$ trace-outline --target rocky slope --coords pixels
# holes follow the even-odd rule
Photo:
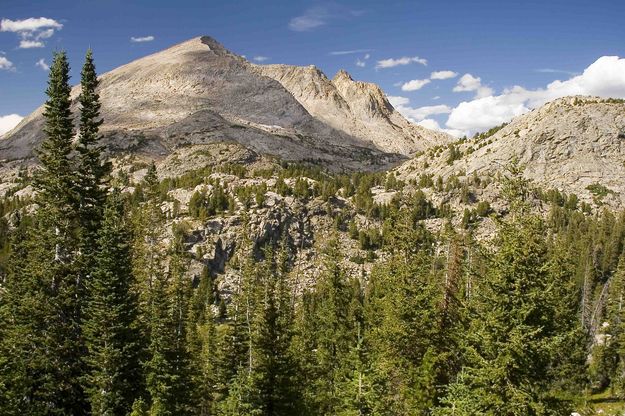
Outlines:
[[[409,122],[393,108],[380,88],[376,84],[356,81],[344,70],[339,71],[331,81],[324,73],[314,66],[303,67],[284,65],[255,65],[257,71],[280,82],[306,109],[309,113],[333,127],[355,137],[362,137],[373,142],[380,148],[390,152],[409,155],[436,145],[452,142],[451,136],[440,132],[435,132]]]
[[[359,83],[354,83],[354,88],[339,82],[348,93],[343,117],[333,124],[320,115],[321,111],[311,112],[279,82],[242,58],[232,53],[210,37],[198,37],[127,64],[101,76],[100,92],[104,122],[102,130],[111,150],[144,153],[154,156],[164,156],[177,147],[220,141],[235,141],[259,153],[274,155],[286,160],[317,160],[334,169],[379,169],[395,162],[416,150],[449,140],[444,135],[415,128],[418,132],[407,138],[405,131],[410,131],[410,124],[395,112],[377,87],[358,88]],[[0,140],[0,159],[7,160],[29,158],[42,138],[42,109],[41,107]],[[300,78],[301,89],[314,88],[312,79]],[[376,101],[364,113],[356,104]],[[357,127],[343,128],[341,120],[348,120]],[[80,94],[77,86],[72,92],[74,99]],[[387,128],[388,120],[396,123]],[[376,97],[369,97],[374,90]]]
[[[446,178],[459,173],[470,175],[505,171],[506,166],[516,158],[524,170],[524,176],[546,187],[575,193],[587,199],[602,197],[613,206],[621,206],[625,199],[625,101],[587,97],[565,97],[549,103],[515,119],[492,135],[482,135],[458,144],[455,156],[450,148],[433,149],[399,167],[397,171],[403,178],[415,178],[425,173]]]

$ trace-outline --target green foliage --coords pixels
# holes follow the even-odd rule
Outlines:
[[[554,378],[553,373],[554,363],[559,363],[561,351],[567,348],[567,342],[575,340],[575,331],[579,327],[575,320],[575,309],[570,306],[570,270],[550,259],[540,221],[536,217],[527,216],[501,225],[498,243],[499,251],[495,254],[490,269],[476,294],[471,325],[466,337],[465,351],[466,363],[460,377],[450,386],[440,414],[478,414],[485,413],[518,415],[537,414],[562,414],[570,409],[570,404],[553,393]]]
[[[89,368],[85,380],[93,414],[127,414],[142,391],[143,379],[139,362],[142,352],[141,338],[138,325],[138,300],[133,290],[134,286],[131,259],[131,234],[125,218],[123,202],[118,192],[113,192],[104,210],[104,216],[99,234],[98,245],[102,249],[96,254],[94,268],[87,284],[88,294],[88,301],[85,321],[83,325],[88,353],[86,358]]]

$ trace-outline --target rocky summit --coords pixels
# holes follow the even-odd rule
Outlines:
[[[180,147],[217,142],[237,142],[257,152],[293,161],[315,160],[333,169],[379,170],[433,145],[451,142],[450,136],[413,125],[395,111],[377,85],[353,81],[347,73],[341,71],[332,82],[320,71],[311,67],[264,66],[254,65],[226,49],[212,38],[204,36],[192,39],[155,54],[137,60],[102,75],[99,91],[105,123],[101,130],[109,149],[114,152],[139,153],[161,158]],[[33,157],[33,151],[43,139],[42,106],[0,140],[0,157],[5,160],[24,159]],[[72,93],[74,111],[78,108],[76,99],[81,90],[74,86]]]
[[[433,148],[421,155],[407,162],[397,169],[399,176],[406,178],[416,178],[423,174],[448,178],[459,173],[468,175],[504,172],[509,164],[516,161],[522,169],[525,177],[542,186],[576,194],[589,200],[599,198],[619,209],[625,201],[625,100],[605,99],[594,97],[573,96],[557,99],[490,131],[446,147]]]

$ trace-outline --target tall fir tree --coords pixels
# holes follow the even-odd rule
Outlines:
[[[14,263],[16,268],[8,273],[15,280],[9,283],[12,293],[10,297],[14,302],[11,306],[13,323],[11,333],[4,341],[11,344],[10,351],[18,369],[9,388],[9,396],[16,398],[11,411],[32,414],[82,415],[88,413],[88,405],[81,378],[85,371],[83,358],[85,351],[81,330],[80,315],[84,299],[81,295],[79,273],[77,262],[80,229],[75,208],[76,196],[74,190],[75,177],[70,157],[72,148],[73,129],[70,107],[69,65],[64,52],[57,52],[51,66],[44,112],[46,138],[38,154],[41,165],[34,178],[39,208],[36,214],[35,226],[31,227],[22,247],[16,249],[25,253],[25,261]]]
[[[151,285],[149,300],[149,324],[150,344],[148,348],[149,357],[146,366],[146,382],[151,401],[150,415],[161,416],[191,414],[196,407],[191,393],[194,389],[192,373],[190,367],[190,356],[187,344],[187,321],[189,309],[190,282],[185,279],[186,263],[180,234],[174,231],[174,237],[170,249],[169,271],[158,273]]]
[[[323,250],[323,270],[318,278],[313,291],[305,295],[297,313],[295,333],[293,344],[294,352],[298,361],[299,375],[304,385],[303,398],[305,409],[303,414],[337,414],[345,404],[342,389],[353,370],[344,366],[350,366],[349,353],[358,343],[358,320],[351,312],[354,295],[347,274],[340,263],[342,256],[336,237],[329,239]]]
[[[571,278],[568,271],[550,261],[541,220],[528,214],[521,215],[518,211],[514,219],[501,225],[497,242],[498,250],[493,259],[488,272],[475,296],[475,306],[465,345],[465,365],[457,380],[450,384],[447,395],[444,400],[445,406],[438,409],[436,414],[447,415],[497,414],[514,415],[561,415],[571,411],[569,402],[554,393],[555,374],[560,361],[560,352],[573,339],[565,335],[576,329],[577,323],[570,313],[570,299],[563,295]]]
[[[89,270],[93,265],[93,255],[97,250],[96,243],[107,195],[106,180],[110,171],[111,163],[103,159],[104,146],[100,142],[99,129],[103,122],[100,116],[100,107],[99,96],[97,92],[98,82],[91,48],[86,53],[85,61],[81,73],[81,92],[78,98],[80,106],[80,119],[78,140],[76,145],[75,176],[75,189],[77,209],[81,228],[81,253],[84,275],[88,274]]]
[[[114,191],[108,198],[98,240],[99,251],[95,257],[95,266],[87,286],[89,298],[85,317],[84,330],[88,352],[86,359],[90,370],[85,378],[93,415],[115,415],[128,414],[135,400],[141,396],[143,382],[140,364],[142,346],[138,325],[138,306],[137,295],[134,291],[131,257],[131,246],[132,238],[124,210],[123,199],[118,191]]]

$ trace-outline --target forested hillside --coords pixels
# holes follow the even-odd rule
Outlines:
[[[51,66],[44,116],[45,138],[38,154],[39,168],[20,172],[20,183],[1,198],[0,211],[0,415],[567,415],[574,411],[592,414],[589,393],[608,390],[625,398],[625,255],[625,215],[552,189],[544,189],[524,178],[515,162],[493,175],[441,178],[425,174],[404,182],[392,172],[335,174],[313,164],[292,164],[271,160],[263,169],[244,163],[225,162],[190,168],[179,174],[160,174],[155,162],[139,168],[146,173],[139,178],[107,161],[98,131],[102,123],[95,68],[90,51],[82,69],[78,131],[72,124],[68,58],[60,51]],[[232,233],[228,244],[222,238],[210,257],[198,230],[214,226]],[[177,193],[190,196],[184,203],[172,196]]]

